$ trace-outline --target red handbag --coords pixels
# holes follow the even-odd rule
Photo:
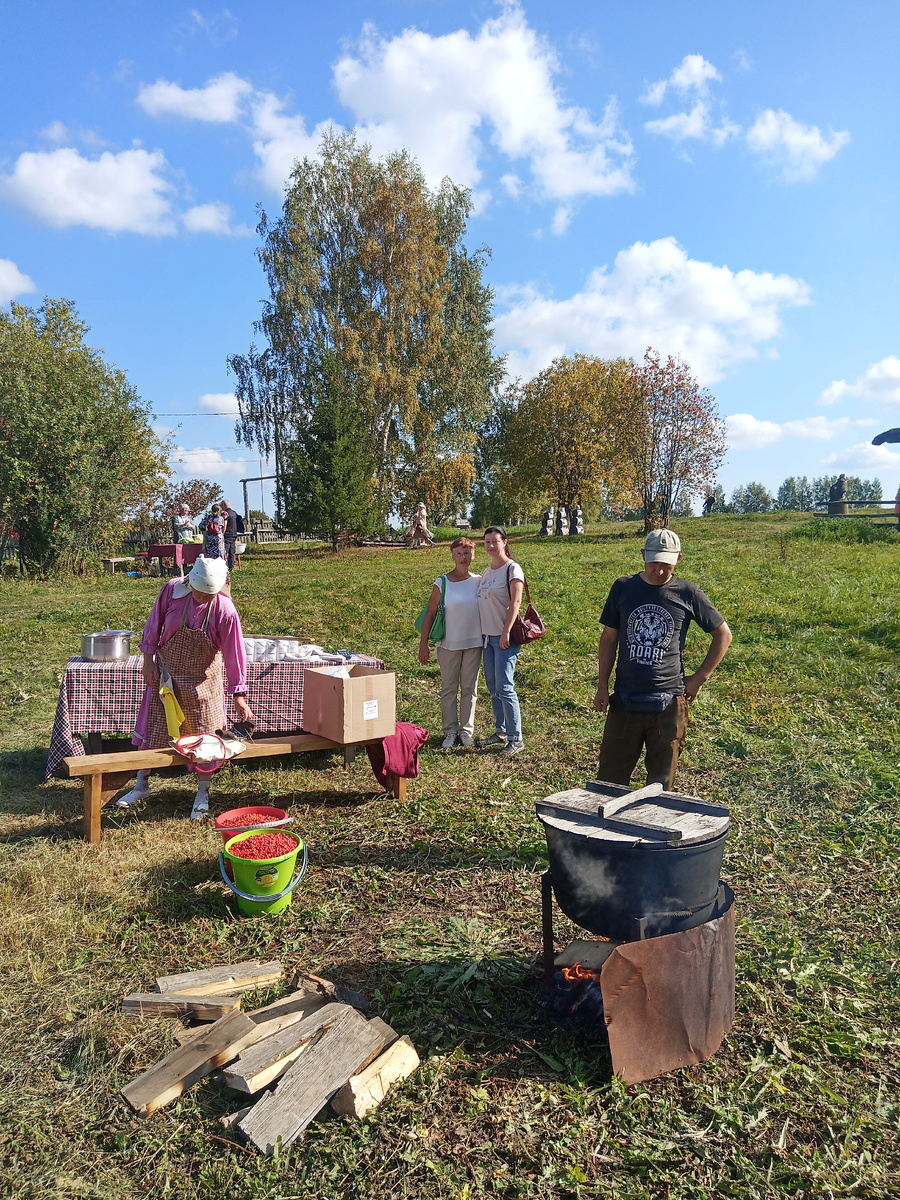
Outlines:
[[[527,579],[523,579],[524,589],[527,605],[524,617],[517,615],[510,630],[510,644],[523,645],[543,637],[546,631],[545,624],[537,611],[531,603]],[[511,566],[510,564],[507,571],[507,587],[509,587]]]

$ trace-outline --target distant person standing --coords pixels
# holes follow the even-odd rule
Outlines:
[[[598,659],[599,682],[593,705],[606,717],[600,753],[598,779],[627,786],[642,751],[646,750],[647,783],[659,782],[671,790],[686,733],[688,708],[724,657],[733,637],[727,623],[698,586],[673,574],[682,553],[679,536],[667,528],[648,532],[643,548],[644,571],[615,580],[601,614],[602,631]],[[711,646],[697,671],[685,677],[682,656],[688,626],[693,619],[711,638]],[[616,668],[615,691],[610,695],[609,680],[614,664]]]
[[[203,557],[208,559],[225,558],[224,521],[221,515],[221,509],[219,504],[213,504],[204,522],[204,532]]]
[[[702,512],[704,516],[709,515],[714,509],[716,501],[715,495],[712,491],[708,491],[704,500]]]
[[[180,504],[178,513],[173,515],[172,522],[173,542],[177,544],[192,541],[195,532],[195,528],[188,504]]]
[[[235,510],[232,509],[228,500],[224,498],[221,504],[221,517],[223,521],[224,554],[229,572],[234,569],[235,557],[235,549],[238,533],[242,531],[243,524]]]

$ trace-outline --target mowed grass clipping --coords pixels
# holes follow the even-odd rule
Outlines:
[[[522,653],[518,676],[527,751],[510,761],[462,750],[441,752],[437,666],[419,667],[413,621],[435,577],[451,565],[447,549],[331,552],[282,546],[248,553],[233,590],[248,635],[290,633],[325,645],[377,653],[398,673],[399,718],[428,726],[432,736],[406,804],[381,795],[363,757],[347,772],[339,755],[317,754],[223,771],[212,787],[213,812],[253,802],[289,806],[310,846],[310,870],[287,914],[273,920],[239,918],[216,875],[217,835],[187,819],[193,790],[185,775],[155,779],[151,801],[138,811],[105,810],[101,845],[80,841],[81,783],[41,780],[63,665],[83,633],[102,627],[141,629],[159,582],[121,577],[0,585],[0,1007],[3,1017],[0,1105],[0,1193],[30,1198],[323,1198],[892,1196],[900,1189],[900,989],[898,985],[898,770],[900,759],[898,539],[838,538],[798,515],[683,520],[683,574],[705,588],[735,631],[733,649],[695,706],[680,781],[683,790],[732,806],[725,873],[737,896],[737,1018],[723,1049],[709,1062],[630,1089],[613,1079],[601,1037],[556,1027],[536,1004],[544,843],[533,802],[593,775],[602,722],[593,710],[598,611],[615,576],[640,569],[637,527],[602,526],[579,540],[523,538],[512,543],[550,633]],[[176,1022],[121,1016],[117,1004],[128,991],[150,989],[156,976],[259,955],[312,970],[366,992],[380,1015],[414,1039],[423,1067],[362,1123],[322,1114],[298,1144],[270,1161],[239,1147],[217,1122],[243,1100],[220,1083],[206,1082],[147,1122],[131,1115],[118,1088],[174,1047]],[[694,629],[687,642],[688,669],[700,662],[708,640]],[[478,729],[490,728],[489,705],[481,694]],[[559,943],[577,933],[557,912]]]

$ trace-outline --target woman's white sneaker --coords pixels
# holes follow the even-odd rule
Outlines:
[[[149,798],[149,789],[140,789],[135,787],[125,795],[121,797],[116,801],[117,807],[127,808]]]

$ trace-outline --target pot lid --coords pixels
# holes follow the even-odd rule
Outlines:
[[[725,832],[729,825],[729,811],[727,807],[682,794],[664,791],[659,784],[633,790],[622,786],[592,781],[584,787],[553,794],[536,804],[537,815],[544,824],[578,835],[594,839],[633,843],[642,842],[685,846],[709,840]]]

